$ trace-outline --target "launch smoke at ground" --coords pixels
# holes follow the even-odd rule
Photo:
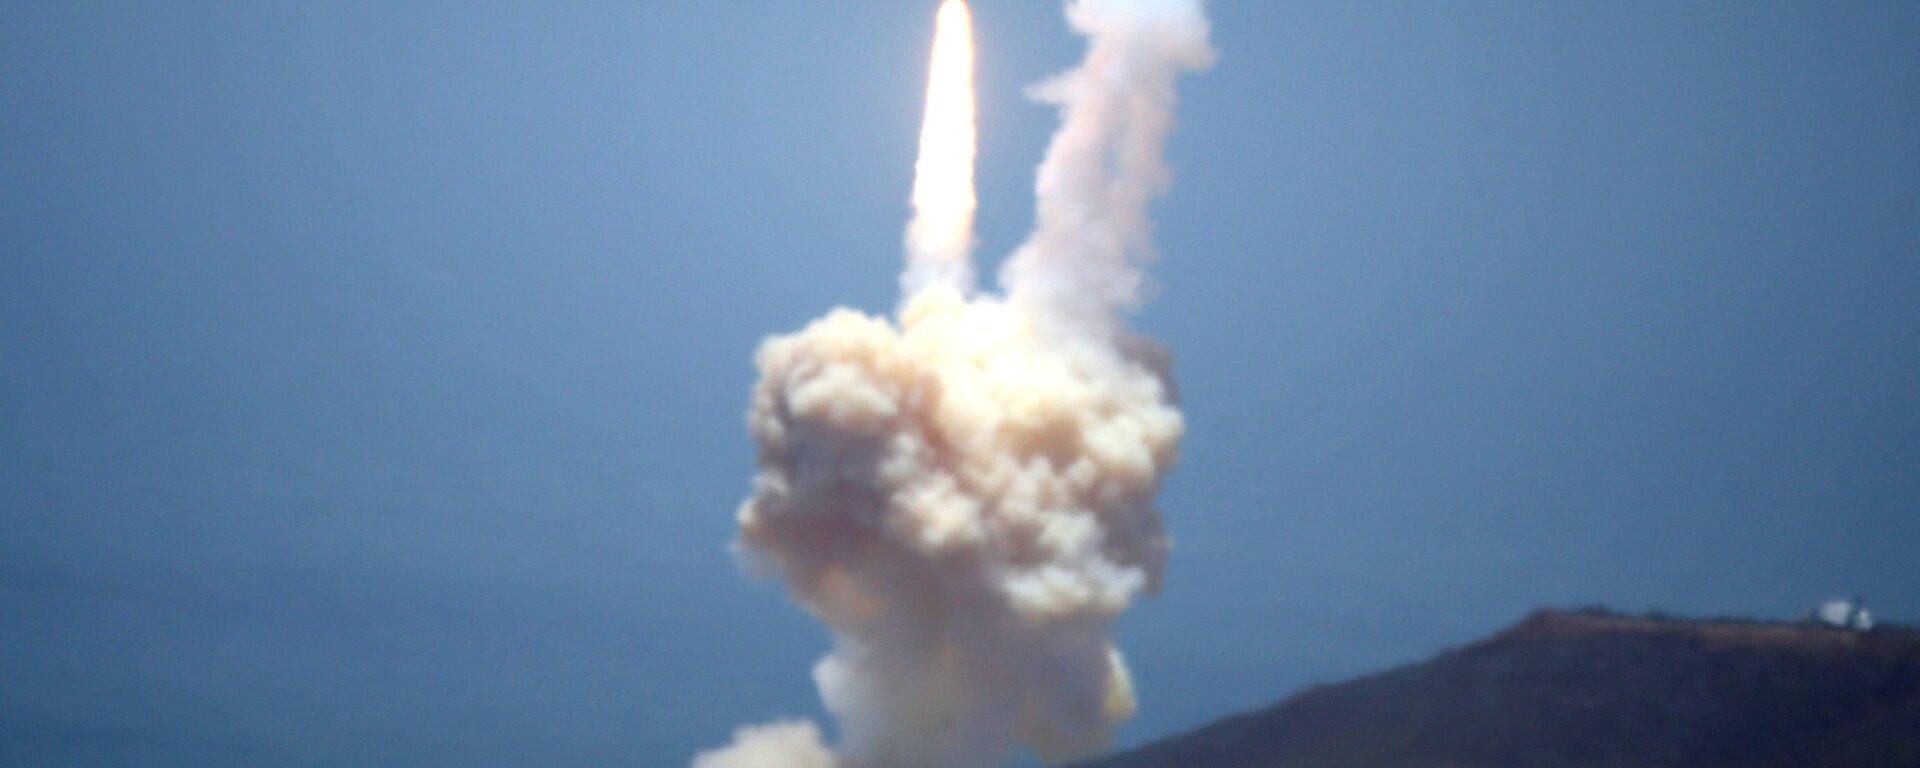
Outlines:
[[[1136,596],[1158,589],[1169,548],[1153,500],[1173,461],[1183,428],[1162,350],[1126,329],[1122,314],[1140,300],[1139,262],[1151,254],[1147,205],[1168,179],[1161,161],[1179,73],[1209,63],[1208,28],[1199,0],[1079,0],[1066,6],[1070,23],[1091,42],[1082,65],[1034,89],[1037,97],[1061,106],[1063,122],[1038,173],[1036,230],[1001,271],[1002,297],[971,295],[973,119],[969,20],[961,0],[948,0],[941,11],[908,243],[907,292],[896,322],[839,308],[797,333],[767,340],[756,358],[762,377],[754,392],[748,423],[760,450],[753,494],[740,508],[739,550],[752,567],[785,580],[795,598],[831,627],[836,647],[814,670],[824,701],[837,720],[839,744],[829,750],[815,725],[788,723],[740,730],[735,745],[696,757],[695,768],[984,768],[1001,764],[1021,745],[1052,763],[1098,753],[1136,706],[1127,668],[1108,631]]]

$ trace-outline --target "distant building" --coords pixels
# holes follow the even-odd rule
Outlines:
[[[1873,629],[1873,621],[1869,611],[1858,598],[1830,600],[1817,606],[1809,612],[1808,621],[1836,628],[1865,632]]]

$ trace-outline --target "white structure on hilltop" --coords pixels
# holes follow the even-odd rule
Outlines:
[[[1809,620],[1830,627],[1865,632],[1872,629],[1873,621],[1868,610],[1858,598],[1851,599],[1833,599],[1819,605],[1809,612]]]

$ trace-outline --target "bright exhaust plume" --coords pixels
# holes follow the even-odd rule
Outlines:
[[[971,289],[973,277],[969,258],[972,245],[972,227],[977,205],[974,177],[977,143],[972,21],[969,6],[962,0],[945,0],[938,13],[916,175],[911,197],[914,215],[907,232],[908,269],[901,279],[908,294],[936,284],[964,292]]]
[[[1135,713],[1134,685],[1109,630],[1136,597],[1158,590],[1170,547],[1153,500],[1174,463],[1183,428],[1164,350],[1126,327],[1124,315],[1142,299],[1141,263],[1152,255],[1148,206],[1170,179],[1162,160],[1180,73],[1210,64],[1209,30],[1200,0],[1069,0],[1067,19],[1090,43],[1081,65],[1032,89],[1035,98],[1060,106],[1062,120],[1037,174],[1035,230],[1001,268],[1000,295],[971,295],[974,137],[971,24],[962,0],[947,0],[940,9],[908,237],[904,300],[895,319],[838,308],[798,332],[764,341],[747,424],[759,448],[752,494],[739,508],[738,554],[756,572],[783,579],[795,599],[830,627],[835,643],[813,674],[839,736],[832,746],[812,723],[784,723],[740,730],[733,745],[697,756],[694,768],[993,768],[1024,747],[1053,764],[1105,751],[1114,726]]]

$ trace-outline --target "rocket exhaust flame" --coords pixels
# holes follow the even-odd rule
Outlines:
[[[1061,105],[1062,121],[1038,173],[1036,230],[1001,270],[1001,296],[970,296],[974,141],[970,18],[963,0],[947,0],[941,9],[907,243],[906,298],[895,321],[840,308],[796,333],[767,339],[755,357],[761,375],[747,419],[759,451],[752,495],[739,508],[738,553],[758,570],[784,578],[794,598],[832,628],[835,650],[814,669],[816,682],[839,727],[840,744],[830,749],[812,723],[786,723],[740,730],[733,745],[695,757],[693,768],[992,768],[1023,746],[1054,764],[1098,753],[1135,706],[1130,676],[1108,630],[1136,596],[1158,589],[1169,545],[1153,501],[1184,432],[1162,350],[1126,329],[1123,314],[1140,300],[1139,261],[1151,253],[1146,207],[1169,177],[1159,157],[1170,128],[1176,78],[1212,60],[1201,0],[1067,0],[1068,21],[1091,42],[1083,64],[1035,89],[1037,98]]]
[[[902,282],[909,295],[932,285],[943,285],[965,293],[971,289],[973,278],[969,258],[972,242],[972,226],[977,203],[974,182],[976,147],[973,38],[970,11],[964,0],[945,0],[938,13],[925,112],[912,198],[915,215],[906,234],[909,265]]]

